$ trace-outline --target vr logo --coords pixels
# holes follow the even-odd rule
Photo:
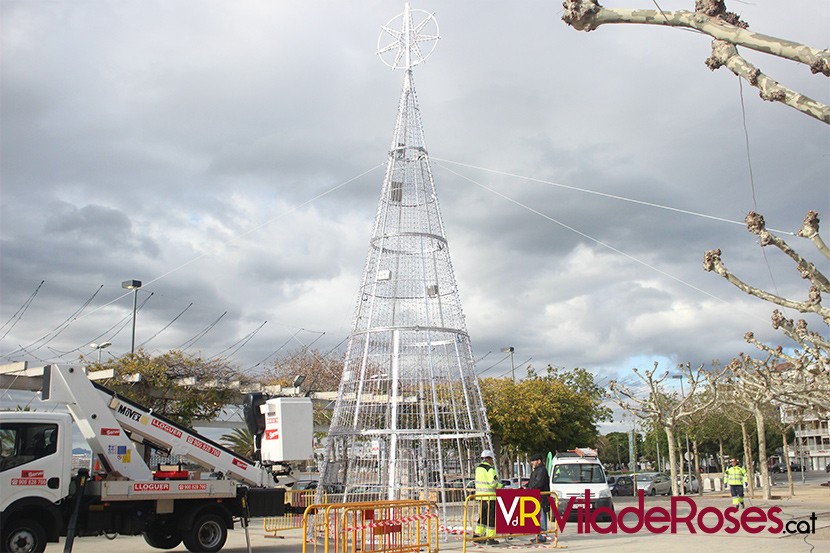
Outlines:
[[[540,528],[541,495],[539,490],[515,489],[505,490],[496,490],[496,533],[501,534],[539,534]]]

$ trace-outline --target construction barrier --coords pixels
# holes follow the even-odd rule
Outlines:
[[[394,552],[399,553],[423,551],[427,553],[438,553],[438,515],[436,503],[431,501],[398,500],[309,505],[304,512],[302,525],[304,537],[303,553],[375,553]]]
[[[462,552],[466,553],[468,543],[481,544],[490,539],[507,539],[518,538],[531,539],[536,538],[536,534],[496,534],[488,536],[477,536],[474,530],[479,521],[484,520],[484,506],[486,501],[481,498],[485,497],[489,500],[495,500],[492,495],[483,496],[474,494],[467,496],[464,503],[463,524],[460,532],[456,529],[448,529],[449,533],[460,534],[463,541]],[[558,535],[559,531],[558,526],[552,514],[552,509],[558,509],[558,498],[554,492],[540,492],[542,501],[548,501],[550,496],[554,498],[554,503],[551,507],[547,522],[548,528],[546,532],[541,532],[548,540],[539,544],[540,546],[545,545],[549,547],[559,547]],[[495,513],[492,513],[492,520],[495,520]]]
[[[266,533],[266,537],[283,537],[278,535],[278,532],[292,529],[298,529],[303,527],[303,515],[307,507],[315,503],[316,490],[312,489],[307,490],[287,491],[285,498],[285,512],[282,516],[274,517],[266,517],[264,520],[264,529]],[[325,492],[322,500],[327,501]]]

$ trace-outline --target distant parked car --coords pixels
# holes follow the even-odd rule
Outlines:
[[[700,488],[700,483],[698,479],[693,477],[687,474],[684,478],[683,488],[686,493],[697,493]]]
[[[638,473],[632,476],[636,482],[636,491],[645,490],[651,482],[654,477],[660,473],[654,472],[645,472],[641,473]]]
[[[671,487],[671,478],[667,475],[662,473],[658,473],[653,476],[648,484],[643,488],[646,495],[656,496],[657,495],[671,495],[672,492]]]
[[[474,480],[462,478],[456,478],[447,482],[447,488],[456,488],[460,489],[465,488],[470,488],[471,483],[474,490]]]
[[[446,485],[448,489],[446,491],[446,501],[463,501],[467,496],[475,493],[475,480],[468,478],[455,478],[448,481]]]
[[[508,487],[516,489],[525,488],[527,484],[529,479],[525,477],[514,477],[510,479],[511,484]]]
[[[609,486],[613,496],[635,496],[635,488],[633,478],[629,476],[618,476],[616,477],[609,477]]]
[[[319,482],[318,480],[311,479],[309,480],[299,480],[292,486],[292,490],[316,490],[318,486]]]
[[[291,486],[291,490],[299,492],[316,490],[319,486],[319,481],[315,479],[306,479],[304,480],[298,480]],[[328,494],[336,494],[343,493],[344,489],[344,485],[335,483],[336,484],[329,484],[324,486],[324,491]]]
[[[355,486],[349,490],[347,496],[350,501],[378,501],[386,498],[387,488],[377,485],[358,485],[360,486]]]
[[[775,463],[769,469],[771,473],[783,473],[787,471],[787,465],[784,463]]]

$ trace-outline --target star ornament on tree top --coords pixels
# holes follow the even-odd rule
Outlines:
[[[411,10],[407,2],[404,12],[396,16],[384,25],[378,40],[377,53],[383,63],[392,69],[403,69],[407,71],[423,62],[435,49],[439,36],[438,24],[433,14],[420,9]]]

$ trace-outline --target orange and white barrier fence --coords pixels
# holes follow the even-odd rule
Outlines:
[[[436,503],[430,501],[400,500],[396,501],[380,501],[308,505],[303,516],[303,553],[377,553],[394,552],[399,553],[423,551],[427,553],[438,553],[438,515]]]
[[[285,502],[286,510],[282,516],[272,517],[266,517],[264,520],[264,529],[266,533],[266,537],[283,537],[278,535],[278,532],[292,529],[297,529],[302,528],[303,522],[303,517],[306,507],[314,503],[316,494],[316,490],[286,491]],[[324,493],[323,497],[326,501]]]

